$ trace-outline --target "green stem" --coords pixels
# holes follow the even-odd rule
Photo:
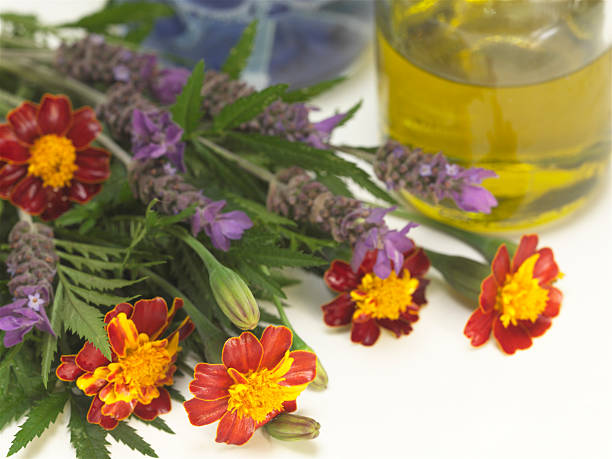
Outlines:
[[[235,162],[242,168],[248,172],[269,183],[275,182],[276,180],[275,175],[265,169],[254,164],[242,157],[203,137],[199,136],[195,140],[219,155],[224,158]]]
[[[289,320],[284,310],[284,308],[278,296],[273,295],[273,302],[279,314],[280,319],[282,324],[291,330],[293,334],[293,344],[296,349],[299,349],[313,351],[297,333],[292,325]]]
[[[13,108],[21,104],[24,100],[17,96],[16,96],[5,91],[1,89],[0,90],[0,99],[9,105]]]
[[[4,48],[0,52],[4,58],[24,58],[34,60],[38,60],[48,62],[52,62],[54,57],[53,52],[47,50],[41,49],[9,49]]]
[[[168,227],[166,231],[179,239],[192,248],[202,260],[206,266],[208,271],[210,272],[220,264],[214,256],[202,243],[192,236],[183,228],[175,226],[173,227]]]
[[[131,156],[116,143],[114,141],[112,138],[103,133],[99,133],[96,139],[99,142],[124,164],[128,170],[134,161]]]
[[[24,221],[29,223],[31,228],[34,229],[33,225],[33,221],[32,216],[24,211],[20,208],[18,208],[18,212],[19,218],[20,221]]]
[[[376,158],[375,154],[367,152],[363,150],[343,145],[333,145],[329,144],[328,147],[331,149],[343,152],[349,154],[358,158],[366,161],[371,164],[374,164]]]

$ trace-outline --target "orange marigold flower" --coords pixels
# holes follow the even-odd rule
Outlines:
[[[478,307],[473,313],[465,326],[464,335],[470,339],[473,346],[479,346],[488,341],[491,331],[503,352],[513,354],[518,350],[528,349],[532,344],[532,338],[542,336],[551,325],[553,317],[558,315],[562,299],[562,292],[552,285],[562,275],[554,259],[553,251],[549,248],[542,248],[537,251],[538,235],[526,235],[522,237],[511,264],[508,251],[505,245],[500,246],[492,263],[492,274],[482,281]]]
[[[102,184],[110,175],[109,152],[89,146],[102,129],[92,108],[85,106],[73,112],[70,100],[65,95],[56,96],[45,94],[38,105],[28,101],[23,103],[6,116],[8,123],[0,125],[0,198],[7,199],[31,215],[40,215],[43,220],[53,220],[71,208],[73,201],[82,204],[87,202],[101,190]]]
[[[267,326],[260,341],[251,332],[243,332],[240,337],[228,339],[224,345],[222,353],[223,364],[200,363],[195,367],[194,380],[189,384],[189,391],[196,397],[183,403],[192,425],[201,426],[220,420],[217,429],[216,442],[240,445],[246,443],[252,436],[255,430],[264,425],[282,412],[291,412],[296,410],[296,398],[316,376],[316,355],[308,351],[298,351],[288,352],[292,344],[292,333],[288,328],[281,326]]]
[[[322,306],[325,323],[330,326],[342,326],[352,322],[351,341],[369,346],[376,342],[380,334],[380,326],[389,330],[399,337],[412,331],[412,323],[417,321],[420,307],[426,304],[425,289],[429,281],[423,277],[430,267],[429,260],[421,248],[414,248],[404,254],[404,262],[400,274],[396,275],[394,269],[385,280],[378,277],[372,272],[376,259],[376,251],[369,251],[356,273],[349,264],[339,260],[334,261],[324,275],[324,279],[329,288],[341,294],[333,300]]]
[[[193,331],[194,325],[188,317],[181,323],[179,328],[164,339],[158,339],[167,328],[175,313],[183,304],[183,299],[175,298],[170,311],[164,299],[158,297],[148,300],[139,300],[133,306],[127,303],[121,303],[105,315],[106,330],[111,347],[112,361],[108,359],[88,341],[76,355],[63,355],[56,371],[58,378],[64,381],[75,381],[78,388],[93,399],[87,415],[87,420],[108,430],[114,429],[121,420],[125,419],[133,413],[141,419],[151,420],[170,411],[171,407],[169,392],[161,386],[172,385],[177,353],[180,349],[178,343]]]

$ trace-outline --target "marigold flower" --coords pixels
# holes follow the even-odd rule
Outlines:
[[[108,430],[114,429],[121,420],[125,419],[133,413],[143,420],[153,420],[160,414],[168,413],[171,408],[169,392],[161,386],[173,384],[173,375],[176,370],[174,363],[180,348],[178,343],[193,331],[194,325],[188,317],[181,323],[179,328],[164,339],[158,339],[167,328],[175,313],[183,304],[183,299],[175,298],[171,310],[161,297],[148,300],[139,300],[133,306],[127,303],[121,303],[105,315],[106,330],[111,347],[112,361],[108,359],[88,341],[76,355],[63,355],[56,371],[57,377],[64,381],[75,381],[78,388],[93,399],[87,415],[88,422],[99,425]]]
[[[508,251],[505,245],[501,245],[492,263],[492,273],[482,282],[478,308],[471,315],[464,329],[465,336],[469,338],[473,346],[479,346],[488,341],[491,331],[503,352],[513,355],[516,350],[528,349],[532,344],[532,338],[542,336],[552,324],[552,318],[558,315],[562,299],[562,292],[551,285],[562,275],[554,259],[553,251],[549,248],[536,249],[538,242],[538,235],[526,235],[522,237],[511,264]]]
[[[252,436],[255,430],[264,425],[281,413],[295,411],[297,397],[316,376],[316,355],[308,351],[297,351],[289,352],[293,338],[290,330],[282,326],[267,326],[260,341],[251,332],[243,332],[240,337],[228,339],[223,347],[222,356],[223,364],[200,363],[195,368],[194,379],[188,387],[194,398],[183,403],[192,425],[201,426],[220,420],[217,429],[216,442],[240,445],[246,443]]]
[[[412,323],[417,321],[420,307],[426,303],[425,289],[429,281],[423,277],[430,267],[429,260],[421,248],[413,248],[403,254],[403,264],[398,276],[393,269],[389,276],[383,279],[373,272],[377,258],[376,251],[368,251],[356,273],[345,261],[335,260],[325,274],[324,279],[329,288],[341,294],[333,300],[322,306],[325,323],[330,326],[342,326],[352,322],[351,341],[369,346],[376,342],[380,334],[380,326],[389,330],[399,337],[412,331]]]
[[[73,112],[70,100],[63,95],[57,96],[45,94],[38,105],[27,100],[7,115],[8,124],[0,124],[0,198],[7,199],[31,215],[40,215],[43,220],[53,220],[71,208],[73,201],[82,204],[87,202],[101,190],[102,184],[110,175],[109,152],[89,146],[102,129],[91,107],[83,107]]]

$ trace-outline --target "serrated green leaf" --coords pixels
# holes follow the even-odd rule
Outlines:
[[[83,256],[89,258],[94,256],[105,261],[109,261],[109,257],[121,258],[125,253],[125,249],[114,247],[102,246],[71,241],[55,239],[54,242],[55,245],[62,248],[67,251],[72,253],[77,252]]]
[[[47,387],[50,369],[57,349],[57,337],[50,334],[46,334],[43,339],[41,363],[41,374],[44,387]],[[60,333],[60,319],[62,316],[62,310],[64,302],[63,295],[63,284],[59,283],[55,293],[54,301],[50,309],[50,324],[52,329],[58,334]]]
[[[336,128],[337,128],[347,123],[356,113],[361,107],[363,101],[359,100],[361,101],[358,102],[352,107],[347,111],[342,119],[336,126]]]
[[[169,393],[172,399],[177,401],[181,403],[185,402],[186,399],[184,397],[179,391],[171,387],[166,387],[166,389]],[[191,371],[191,374],[193,374],[193,371]]]
[[[249,248],[241,248],[239,252],[241,257],[262,265],[277,267],[307,267],[323,265],[329,263],[325,260],[316,256],[282,248],[276,248],[272,251],[266,251],[256,250]]]
[[[201,107],[203,99],[201,92],[204,80],[204,61],[200,60],[196,65],[181,92],[177,97],[175,102],[170,109],[173,121],[179,125],[184,131],[184,138],[188,138],[197,127],[201,118]]]
[[[243,262],[241,261],[238,265],[238,270],[240,274],[244,276],[251,285],[256,286],[271,295],[275,295],[285,300],[286,296],[279,285],[274,280],[267,276],[259,269],[253,266],[249,263]]]
[[[67,267],[67,266],[60,265],[58,269],[65,274],[76,284],[93,289],[103,291],[112,290],[133,285],[146,279],[147,278],[143,278],[132,280],[108,278],[104,278],[100,277]],[[95,295],[99,295],[96,292]]]
[[[267,88],[261,91],[252,93],[248,95],[238,99],[234,103],[225,106],[213,120],[213,128],[218,131],[231,129],[251,120],[260,113],[270,104],[280,98],[282,94],[286,91],[288,85],[284,84],[278,84]]]
[[[120,303],[127,302],[139,297],[139,295],[134,296],[130,297],[124,297],[102,293],[95,291],[88,290],[74,285],[69,286],[70,291],[77,294],[85,300],[90,303],[97,306],[103,305],[104,306],[115,306]]]
[[[337,246],[336,242],[330,239],[321,239],[312,237],[286,229],[278,226],[277,231],[282,235],[290,240],[292,249],[295,250],[303,243],[311,252],[315,252],[327,247]]]
[[[138,417],[134,418],[144,423],[152,426],[159,430],[166,432],[170,434],[175,434],[175,433],[167,424],[162,418],[158,417],[153,420],[154,421],[149,421],[143,420]]]
[[[140,1],[140,2],[118,3],[83,17],[76,21],[64,24],[60,27],[81,27],[91,32],[104,32],[108,26],[112,25],[139,22],[149,23],[160,17],[165,17],[173,15],[174,11],[169,5],[162,3]]]
[[[292,142],[279,137],[250,133],[228,132],[227,137],[240,146],[259,153],[266,154],[275,165],[290,167],[290,166],[299,166],[309,170],[350,178],[375,196],[388,202],[395,202],[392,197],[373,182],[368,173],[355,164],[337,156],[332,151],[316,149],[302,142]]]
[[[317,173],[317,180],[328,188],[333,194],[338,195],[349,197],[353,197],[353,196],[345,182],[336,175],[321,173]]]
[[[33,400],[32,396],[27,394],[22,391],[18,392],[13,391],[10,396],[3,400],[2,407],[0,411],[0,429],[4,428],[9,423],[15,420],[18,420],[31,408]]]
[[[254,19],[243,31],[239,40],[231,50],[223,65],[222,66],[221,71],[227,74],[233,79],[238,79],[246,65],[253,49],[257,30],[258,21]]]
[[[282,97],[284,102],[291,103],[305,102],[327,91],[346,80],[346,77],[342,76],[331,80],[324,81],[308,87],[299,89],[285,93]]]
[[[11,456],[23,448],[36,437],[39,437],[49,425],[55,421],[57,417],[63,410],[68,399],[68,392],[61,392],[52,394],[36,403],[29,412],[26,421],[20,426],[20,430],[16,434],[7,455]]]
[[[125,422],[120,422],[113,430],[109,431],[110,435],[117,441],[123,443],[133,450],[137,451],[146,456],[154,457],[158,457],[151,445],[147,442],[138,434],[136,430]]]
[[[259,218],[262,222],[267,223],[283,225],[293,227],[298,226],[294,221],[271,212],[264,206],[256,202],[233,193],[226,193],[227,198],[228,198],[244,210],[253,217]]]
[[[80,407],[78,403],[72,397],[70,402],[71,410],[70,420],[68,426],[70,433],[70,441],[76,451],[76,457],[79,459],[111,459],[107,447],[109,443],[106,439],[106,431],[98,425],[89,423],[86,419],[86,410]]]

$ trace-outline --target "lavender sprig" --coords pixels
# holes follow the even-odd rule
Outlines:
[[[374,170],[378,178],[384,182],[390,190],[405,190],[413,194],[437,203],[446,197],[454,200],[458,207],[463,210],[472,212],[491,213],[491,208],[497,206],[497,201],[491,193],[479,184],[486,178],[498,177],[493,171],[481,168],[474,168],[466,169],[455,164],[451,164],[441,152],[435,155],[427,154],[417,148],[411,149],[391,139],[377,150]]]
[[[10,347],[22,342],[25,335],[35,327],[40,330],[55,335],[44,308],[49,304],[52,294],[52,285],[56,272],[58,257],[54,250],[53,241],[53,232],[48,226],[22,221],[16,224],[9,235],[9,242],[12,250],[6,261],[8,273],[12,276],[7,286],[15,301],[0,308],[0,330],[5,330],[4,347]]]
[[[389,229],[384,220],[385,214],[394,209],[371,209],[360,201],[353,198],[335,195],[323,184],[315,180],[303,169],[294,167],[280,171],[277,175],[278,182],[273,182],[270,186],[267,203],[268,208],[272,211],[301,223],[311,224],[328,233],[338,242],[350,244],[354,249],[351,263],[355,272],[369,250],[377,251],[377,256],[374,272],[380,278],[388,277],[393,267],[398,274],[403,264],[404,253],[413,247],[413,242],[406,236],[409,230],[417,225],[411,222],[399,231]]]

